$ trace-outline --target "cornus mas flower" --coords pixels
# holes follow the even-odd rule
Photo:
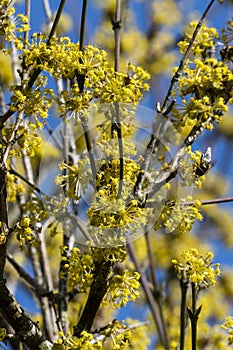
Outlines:
[[[233,317],[229,316],[227,317],[226,318],[224,324],[220,327],[228,332],[228,343],[229,345],[233,344]]]
[[[216,284],[216,278],[220,273],[220,264],[218,263],[213,264],[212,260],[214,256],[213,252],[209,252],[205,254],[201,254],[196,248],[190,248],[192,249],[183,250],[180,261],[173,259],[172,262],[177,273],[178,279],[188,280],[193,283],[199,286],[201,285],[207,288],[212,285]]]

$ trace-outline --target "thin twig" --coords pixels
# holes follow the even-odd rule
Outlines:
[[[40,238],[41,242],[38,249],[40,254],[40,262],[42,267],[44,284],[49,291],[53,291],[53,283],[51,271],[49,263],[45,237],[45,233],[46,227],[44,226],[41,231],[40,236]],[[48,305],[47,312],[48,312],[48,316],[46,320],[44,320],[45,325],[47,333],[49,334],[51,339],[53,339],[56,334],[56,317],[55,313],[56,307],[54,300],[51,300],[49,304],[47,297],[44,303]]]
[[[129,243],[127,247],[128,247],[129,254],[131,258],[135,265],[136,269],[140,275],[141,284],[143,289],[153,316],[158,332],[158,334],[160,341],[163,345],[166,350],[169,350],[169,343],[167,337],[166,330],[161,319],[158,307],[155,301],[152,293],[149,287],[148,282],[144,273],[141,268],[137,258],[133,247],[131,243]]]
[[[112,24],[114,33],[115,41],[115,49],[114,53],[115,63],[115,71],[118,72],[120,67],[120,40],[121,22],[121,0],[116,0],[116,4],[115,17],[113,21],[112,19]]]
[[[83,128],[85,141],[91,168],[93,181],[93,186],[96,191],[95,183],[96,177],[96,169],[94,156],[93,149],[93,142],[90,132],[88,122],[85,116],[80,116],[81,123]],[[84,50],[84,39],[85,35],[86,17],[88,1],[87,0],[83,0],[82,13],[81,18],[80,35],[79,50],[82,51]],[[79,88],[81,94],[83,93],[85,80],[85,74],[81,74],[77,72],[76,71],[76,75]],[[81,57],[80,60],[82,62]]]
[[[119,167],[120,171],[119,176],[119,184],[118,188],[117,199],[120,199],[123,187],[124,169],[124,159],[123,142],[121,126],[120,113],[120,109],[119,102],[117,102],[113,105],[115,106],[115,111],[113,111],[112,122],[112,136],[115,130],[117,133],[119,152]],[[120,43],[121,21],[121,0],[116,0],[116,5],[115,16],[114,21],[112,18],[112,26],[114,32],[115,42],[115,50],[114,54],[115,60],[115,64],[114,66],[115,72],[119,72],[120,66]]]
[[[7,243],[8,229],[8,220],[7,199],[7,193],[6,189],[7,177],[7,171],[5,163],[4,163],[1,158],[0,169],[0,223],[1,221],[0,233],[5,238],[0,245],[0,283],[1,283],[5,284],[4,273],[4,269],[6,258]],[[1,134],[1,129],[0,132]]]
[[[45,195],[42,191],[25,177],[19,173],[11,166],[11,169],[9,171],[10,173],[15,175],[25,182],[26,183],[37,192],[41,195]]]
[[[198,320],[202,307],[203,306],[197,307],[199,308],[196,307],[198,291],[197,286],[197,284],[192,282],[191,284],[192,290],[192,305],[191,309],[189,308],[187,308],[189,319],[190,317],[191,325],[191,336],[192,350],[196,350],[197,346],[197,324]]]
[[[25,13],[28,19],[29,24],[30,23],[31,7],[31,0],[26,0],[26,6]],[[28,29],[25,33],[24,31],[24,45],[25,45],[29,38],[29,31]]]
[[[49,0],[43,0],[43,5],[45,13],[48,23],[51,21],[52,17],[52,13],[51,8],[49,2]]]
[[[2,86],[0,86],[0,113],[5,113],[6,109],[6,108],[5,98]]]
[[[33,249],[33,248],[29,250],[31,259],[36,263],[32,266],[37,269],[37,275],[40,279],[38,281],[49,289],[53,289],[52,285],[51,274],[49,271],[50,267],[48,262],[48,258],[45,250],[44,237],[44,230],[41,230],[40,235],[41,244],[39,246],[37,250]],[[54,313],[55,305],[49,302],[48,298],[45,296],[39,296],[39,299],[41,307],[43,318],[45,332],[49,340],[53,340],[56,332],[55,326],[56,328],[55,317]],[[29,157],[23,155],[22,157],[25,170],[28,179],[30,183],[34,183],[34,177],[31,164],[31,161]],[[40,223],[36,224],[37,228],[42,228]],[[33,194],[29,197],[33,200]],[[37,258],[39,254],[39,259]]]
[[[164,332],[166,336],[168,343],[168,337],[167,337],[165,321],[164,317],[163,310],[161,302],[161,293],[158,282],[156,278],[156,272],[154,264],[154,259],[151,247],[149,236],[149,232],[147,228],[146,228],[144,237],[145,236],[147,250],[147,254],[149,259],[149,264],[151,276],[151,280],[153,285],[153,292],[154,298],[158,306],[161,322],[163,326]]]
[[[48,295],[46,293],[45,297],[42,293],[42,295],[38,295],[41,310],[42,314],[42,318],[44,323],[44,327],[45,333],[47,338],[51,340],[53,339],[55,333],[54,329],[55,325],[52,321],[51,315],[54,309],[48,299]],[[44,285],[44,280],[42,268],[41,263],[39,260],[38,256],[37,251],[34,247],[29,247],[29,254],[35,276],[35,278],[39,285]]]
[[[17,131],[21,124],[23,116],[23,114],[21,111],[18,115],[15,123],[10,137],[8,141],[8,143],[3,153],[3,155],[2,160],[3,158],[3,163],[6,163],[9,153],[12,147],[16,140]]]
[[[83,0],[82,13],[81,17],[80,32],[79,51],[83,51],[84,45],[85,30],[86,22],[86,16],[87,10],[88,0]]]
[[[18,0],[11,0],[7,7],[6,8],[5,12],[6,11],[7,12],[13,5],[14,7],[14,3]]]
[[[149,261],[150,271],[151,275],[151,279],[155,293],[159,293],[159,288],[155,273],[154,259],[153,254],[151,248],[150,240],[149,237],[149,233],[147,229],[144,231],[146,231],[144,236],[146,241],[147,253],[147,254]]]
[[[91,168],[93,181],[93,186],[96,191],[95,179],[96,181],[96,174],[97,174],[94,156],[92,141],[92,139],[89,128],[88,122],[85,116],[80,116],[80,118],[82,126],[84,132],[84,136],[87,150]]]
[[[16,262],[16,261],[12,256],[12,255],[8,253],[7,255],[7,259],[11,264],[17,272],[22,279],[23,279],[33,288],[37,295],[49,295],[51,292],[52,291],[44,287],[44,286],[38,283],[38,281],[27,273],[25,269],[20,265]]]
[[[54,133],[54,129],[53,131],[50,126],[47,121],[46,121],[44,125],[45,125],[45,130],[46,128],[49,134],[52,138],[56,144],[59,149],[61,150],[63,149],[63,145],[62,143],[57,137]]]
[[[58,287],[59,291],[58,310],[58,323],[64,333],[67,334],[69,326],[67,315],[68,306],[67,289],[67,279],[68,275],[67,270],[65,267],[66,262],[64,258],[60,260],[59,275],[59,280]],[[66,164],[69,164],[69,154],[70,144],[69,140],[68,125],[65,119],[63,126],[63,146],[64,144],[63,151],[63,157]],[[63,235],[62,252],[62,257],[67,259],[69,255],[70,239],[68,224],[65,222],[63,223],[64,231]],[[67,181],[65,184],[64,193],[66,194],[69,185]],[[64,175],[67,175],[68,171],[66,168],[64,171]]]
[[[114,103],[115,107],[116,115],[113,116],[112,121],[112,130],[116,130],[117,134],[118,143],[119,151],[119,183],[118,188],[117,199],[120,199],[123,187],[124,171],[124,157],[123,142],[121,126],[120,115],[120,107],[118,102]]]
[[[233,197],[226,197],[222,198],[218,198],[206,200],[201,200],[200,202],[202,206],[205,205],[216,204],[220,203],[224,203],[233,202]],[[183,205],[192,205],[196,203],[195,201],[192,201],[188,202],[184,202]]]
[[[186,281],[181,280],[180,283],[181,293],[181,297],[180,316],[180,345],[179,350],[184,350],[185,348],[185,336],[186,322],[187,318],[186,316],[186,312],[187,304],[186,306],[187,293],[189,282],[189,281],[184,280]]]
[[[162,113],[167,109],[168,103],[175,83],[176,83],[180,76],[183,70],[184,65],[190,53],[195,40],[202,25],[204,20],[206,17],[215,0],[211,0],[203,14],[196,27],[190,40],[189,44],[183,57],[180,62],[178,69],[174,75],[171,81],[171,83],[161,109]]]
[[[81,17],[80,32],[79,45],[79,49],[82,53],[84,50],[84,39],[85,35],[86,19],[87,8],[88,2],[87,0],[83,0],[82,12]],[[85,72],[81,74],[76,70],[75,74],[76,76],[79,89],[81,95],[83,93],[85,81],[85,76],[86,76]],[[82,64],[83,62],[81,56],[78,61]]]

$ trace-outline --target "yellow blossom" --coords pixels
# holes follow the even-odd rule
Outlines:
[[[202,286],[206,288],[212,285],[216,284],[216,278],[220,273],[220,264],[216,263],[214,264],[212,261],[214,255],[211,251],[205,254],[206,255],[199,253],[198,249],[192,248],[183,251],[179,260],[173,259],[172,262],[177,273],[178,278],[181,279],[187,280],[197,285],[197,287]]]

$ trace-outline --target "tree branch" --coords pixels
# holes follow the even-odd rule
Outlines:
[[[160,341],[163,345],[166,350],[169,350],[169,344],[166,331],[166,328],[165,328],[160,315],[158,307],[154,299],[154,297],[148,285],[148,282],[145,275],[140,266],[133,247],[131,243],[128,243],[128,248],[129,254],[131,258],[135,265],[137,271],[140,275],[140,280],[151,311],[153,317],[157,328]]]
[[[87,10],[88,0],[83,0],[82,14],[81,17],[80,32],[80,36],[79,47],[80,51],[83,51],[84,45],[85,30],[86,22],[86,16]]]
[[[90,287],[88,298],[83,311],[81,317],[76,326],[74,326],[74,331],[73,335],[79,337],[83,330],[88,332],[91,330],[93,322],[97,313],[101,303],[107,291],[108,287],[108,276],[110,271],[111,265],[111,261],[105,258],[95,262],[95,268],[93,281]]]
[[[19,265],[12,256],[11,254],[7,254],[7,259],[12,265],[15,269],[21,278],[25,280],[34,290],[36,294],[40,296],[43,295],[48,295],[52,292],[45,288],[37,282],[37,280],[29,275],[22,266]]]
[[[1,296],[0,311],[13,328],[19,337],[21,341],[27,345],[29,349],[34,350],[48,349],[52,349],[52,344],[46,340],[37,323],[33,322],[16,300],[6,287],[4,279],[0,278],[0,294]]]
[[[123,186],[124,170],[124,156],[123,143],[121,126],[120,113],[120,109],[119,102],[115,102],[117,103],[114,103],[115,109],[115,111],[113,111],[112,120],[112,137],[115,130],[117,133],[119,152],[119,161],[120,165],[119,169],[120,169],[118,190],[117,197],[119,199],[120,199],[122,191]],[[115,72],[118,72],[120,68],[120,44],[121,18],[121,0],[116,0],[116,5],[115,16],[114,21],[112,18],[112,27],[114,32],[115,42],[115,50],[114,54],[115,60],[115,67],[114,65]]]

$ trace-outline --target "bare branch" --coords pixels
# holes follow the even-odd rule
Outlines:
[[[116,8],[114,21],[112,18],[112,23],[115,39],[115,55],[114,53],[115,61],[115,71],[118,72],[120,67],[120,40],[121,22],[121,0],[116,0]]]
[[[31,7],[31,0],[26,0],[26,7],[25,12],[28,19],[29,24],[30,23]],[[29,31],[28,29],[25,33],[24,31],[24,45],[26,42],[29,38]]]
[[[96,261],[95,264],[94,278],[92,283],[90,287],[89,295],[80,319],[77,324],[74,328],[74,336],[79,337],[83,330],[90,332],[95,317],[102,301],[106,293],[108,288],[108,284],[107,279],[110,271],[111,263],[110,259],[101,259],[100,261]]]
[[[11,254],[7,254],[7,259],[12,265],[18,273],[21,278],[23,279],[33,288],[37,295],[50,295],[48,294],[52,292],[45,288],[37,282],[37,280],[29,275],[22,266],[20,266],[12,256]]]
[[[114,105],[115,107],[115,111],[113,112],[112,119],[112,136],[115,130],[117,133],[119,152],[119,159],[120,167],[119,181],[117,197],[119,199],[121,196],[123,184],[124,172],[124,156],[123,143],[121,126],[120,113],[120,107],[118,102],[117,101]],[[115,60],[115,72],[118,72],[120,68],[120,44],[121,18],[121,0],[116,0],[116,5],[115,16],[114,20],[112,19],[112,27],[114,32],[115,42],[115,50],[114,54]]]
[[[46,17],[48,22],[51,22],[52,18],[52,12],[50,7],[49,0],[43,0],[43,5]]]
[[[42,195],[45,195],[42,191],[25,177],[16,171],[13,167],[12,165],[11,168],[9,172],[15,175],[25,182],[26,183],[37,192]]]
[[[202,206],[205,205],[215,204],[224,203],[233,202],[233,197],[226,197],[222,198],[217,198],[206,200],[204,200],[200,201],[200,202]],[[191,205],[195,204],[195,201],[192,201],[188,202],[184,202],[184,205]]]
[[[158,307],[154,299],[154,297],[149,287],[148,282],[144,273],[141,268],[137,258],[133,247],[131,243],[129,243],[127,247],[128,247],[129,254],[131,258],[135,265],[136,269],[140,275],[140,280],[146,297],[154,319],[155,323],[157,327],[159,338],[164,347],[164,349],[169,350],[169,344],[166,332],[166,329],[162,321]]]
[[[46,340],[37,323],[33,322],[6,287],[5,282],[1,277],[0,282],[0,292],[1,296],[0,311],[13,328],[19,337],[21,341],[22,341],[27,345],[29,349],[39,350],[43,348],[44,349],[52,349],[52,344]]]
[[[84,45],[85,30],[86,22],[86,14],[87,10],[88,0],[83,0],[82,13],[81,17],[80,32],[80,43],[79,41],[80,48],[79,46],[80,51],[83,51]]]
[[[191,38],[188,46],[186,52],[185,52],[183,57],[180,62],[178,69],[174,75],[171,81],[171,83],[161,109],[161,112],[164,113],[164,112],[167,108],[172,91],[175,84],[179,78],[183,70],[184,66],[185,63],[191,51],[192,47],[205,18],[206,18],[207,15],[215,0],[211,0],[203,14],[196,27]]]

